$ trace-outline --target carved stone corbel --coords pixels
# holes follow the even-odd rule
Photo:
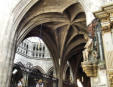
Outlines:
[[[82,62],[82,67],[84,71],[88,77],[96,77],[97,75],[98,66],[96,62],[95,63],[89,62]]]

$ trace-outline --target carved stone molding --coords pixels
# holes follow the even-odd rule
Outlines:
[[[104,9],[103,7],[104,11],[107,11],[105,12],[109,14],[110,22],[113,22],[113,5],[107,5],[109,6],[105,6]]]
[[[101,23],[102,29],[103,32],[107,32],[111,31],[111,29],[113,22],[113,5],[109,6],[103,7],[101,11],[98,11],[94,13],[95,17],[100,19]]]
[[[84,61],[86,62],[82,62],[82,67],[84,71],[88,77],[96,77],[97,75],[97,71],[98,67],[97,63],[95,63]]]

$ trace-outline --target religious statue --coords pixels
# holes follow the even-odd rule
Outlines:
[[[91,38],[87,37],[84,38],[88,41],[87,42],[84,48],[85,48],[83,52],[83,55],[84,61],[88,61],[89,56],[89,52],[90,54],[92,49],[93,49],[93,40]]]

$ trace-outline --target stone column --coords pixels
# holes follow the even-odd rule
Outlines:
[[[57,77],[58,75],[58,87],[63,87],[63,76],[62,72],[61,67],[59,67],[59,71]]]
[[[15,32],[16,31],[10,31],[12,30],[7,28],[9,27],[4,27],[6,28],[2,28],[0,34],[1,38],[0,36],[0,87],[9,87],[10,79],[11,75],[12,67],[14,57],[16,42],[15,44],[16,40],[16,37],[17,39]]]
[[[60,77],[58,80],[58,87],[63,87],[63,81]]]
[[[14,55],[11,54],[14,54],[15,49],[14,51],[15,47],[11,48],[10,44],[8,44],[10,43],[4,40],[3,42],[5,42],[1,45],[4,47],[0,48],[0,52],[2,52],[0,55],[0,87],[9,87],[10,80],[11,78],[10,79],[11,76],[12,66]],[[4,43],[6,47],[3,46]]]
[[[96,18],[100,19],[102,28],[101,32],[102,30],[102,37],[103,41],[104,49],[105,58],[107,71],[108,83],[109,83],[107,87],[113,87],[113,79],[112,81],[113,77],[113,62],[112,64],[113,60],[113,32],[112,34],[113,28],[113,5],[110,5],[103,7],[102,10],[94,13],[96,17]]]

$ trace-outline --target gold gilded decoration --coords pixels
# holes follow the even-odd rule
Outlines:
[[[113,87],[113,70],[111,71],[109,71],[109,77],[110,87]]]
[[[96,63],[86,62],[82,62],[82,67],[84,71],[88,77],[96,77],[97,75],[97,69],[98,67]]]

